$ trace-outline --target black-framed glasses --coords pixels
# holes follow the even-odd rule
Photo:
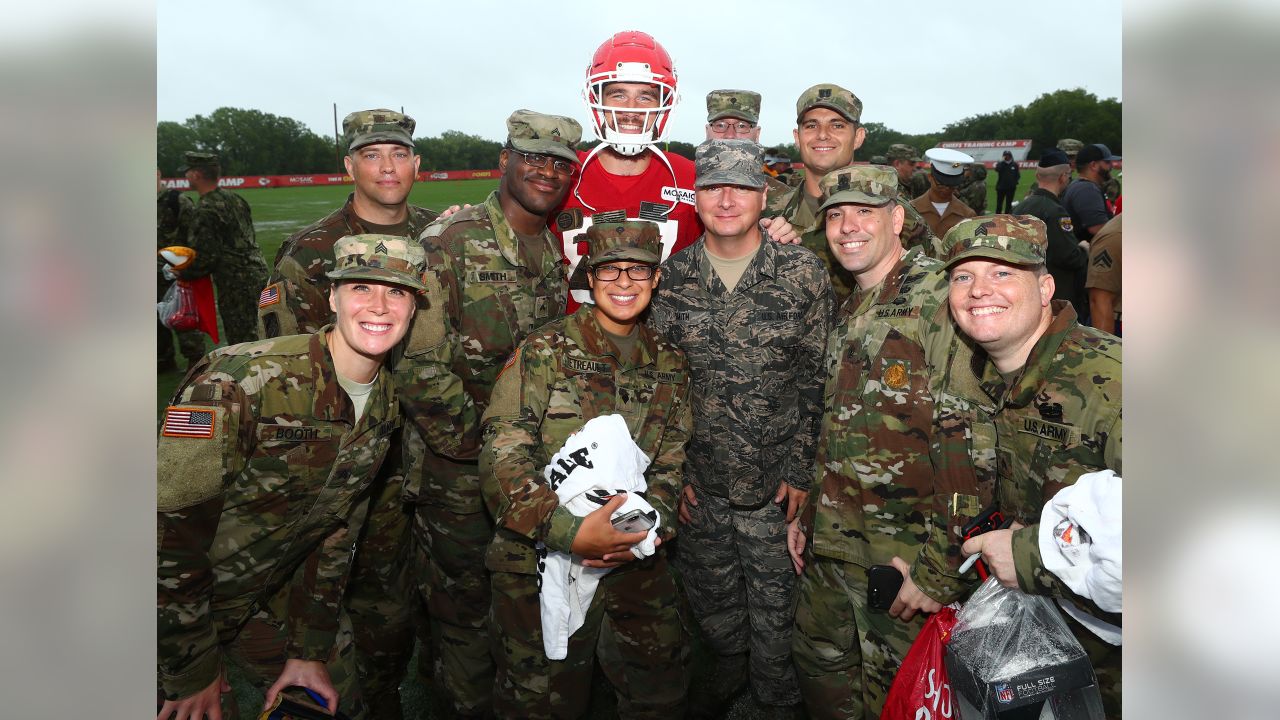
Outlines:
[[[556,172],[567,175],[572,174],[575,168],[574,164],[564,160],[557,159],[553,160],[549,155],[533,153],[528,153],[516,150],[512,150],[521,156],[525,164],[537,168],[544,168],[550,160],[552,162],[552,166]]]
[[[755,125],[744,121],[739,121],[733,122],[721,120],[710,123],[712,130],[718,133],[723,133],[732,128],[739,134],[744,134],[754,129]]]
[[[619,279],[624,269],[616,265],[602,264],[591,268],[591,273],[595,279],[607,282]],[[624,268],[627,275],[632,281],[641,281],[651,279],[656,268],[652,265],[638,264]]]

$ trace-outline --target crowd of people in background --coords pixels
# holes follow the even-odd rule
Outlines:
[[[233,664],[279,717],[305,717],[317,707],[352,718],[397,719],[415,645],[424,659],[419,672],[458,717],[575,718],[587,713],[597,663],[615,692],[620,717],[717,717],[747,701],[756,717],[875,718],[926,616],[965,598],[980,584],[959,529],[994,507],[1015,525],[983,537],[981,557],[1001,583],[1064,602],[1067,624],[1090,656],[1108,717],[1120,717],[1120,633],[1098,635],[1092,620],[1120,626],[1118,607],[1059,579],[1042,558],[1044,505],[1086,473],[1121,472],[1120,195],[1109,147],[1065,139],[1039,153],[1033,191],[1015,202],[1022,170],[1009,151],[995,166],[995,213],[987,214],[987,167],[957,149],[894,145],[868,163],[854,159],[866,136],[863,101],[850,89],[824,81],[799,93],[793,135],[800,162],[760,143],[760,94],[725,88],[707,94],[706,138],[692,160],[661,151],[680,90],[673,60],[655,38],[633,30],[612,35],[590,57],[583,87],[596,147],[579,151],[584,126],[567,116],[519,108],[507,117],[497,188],[478,204],[433,211],[408,204],[417,171],[413,117],[387,109],[359,110],[342,121],[352,191],[345,204],[288,238],[269,265],[260,253],[247,202],[219,186],[218,155],[193,149],[183,170],[198,199],[160,189],[158,245],[192,247],[196,261],[160,279],[212,276],[227,343],[205,355],[201,336],[159,328],[159,370],[176,369],[175,346],[188,365],[161,418],[158,452],[158,720],[239,717],[227,671]],[[872,569],[898,579],[884,606],[867,599]],[[712,657],[706,684],[690,687],[695,636]]]

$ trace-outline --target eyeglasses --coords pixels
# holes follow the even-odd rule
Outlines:
[[[723,133],[732,128],[739,134],[744,134],[755,128],[755,125],[744,121],[740,121],[732,122],[720,120],[709,124],[714,132]]]
[[[624,269],[614,265],[602,265],[592,267],[591,272],[595,279],[606,282],[618,280]],[[641,281],[651,279],[656,268],[652,265],[638,264],[624,268],[627,275],[632,281]]]
[[[564,160],[552,160],[549,155],[522,152],[517,150],[512,151],[521,156],[525,164],[537,168],[544,168],[550,160],[552,162],[552,166],[555,171],[565,175],[572,174],[575,168],[574,164]]]

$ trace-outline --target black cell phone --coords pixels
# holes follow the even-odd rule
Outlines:
[[[895,567],[888,565],[873,565],[867,570],[868,580],[867,602],[869,607],[873,609],[886,611],[890,609],[904,580],[903,576]]]
[[[635,509],[622,515],[612,518],[611,523],[619,532],[626,533],[646,532],[654,526],[655,522],[655,518],[639,509]]]

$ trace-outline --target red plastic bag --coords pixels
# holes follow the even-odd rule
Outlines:
[[[188,284],[181,280],[176,280],[166,292],[164,297],[157,307],[161,323],[167,327],[176,331],[186,331],[198,329],[200,325],[200,318],[193,290]]]
[[[955,611],[949,607],[945,607],[926,621],[904,660],[889,690],[884,707],[880,715],[881,720],[937,720],[941,718],[958,718],[959,714],[953,705],[945,662],[945,648],[956,622]]]

